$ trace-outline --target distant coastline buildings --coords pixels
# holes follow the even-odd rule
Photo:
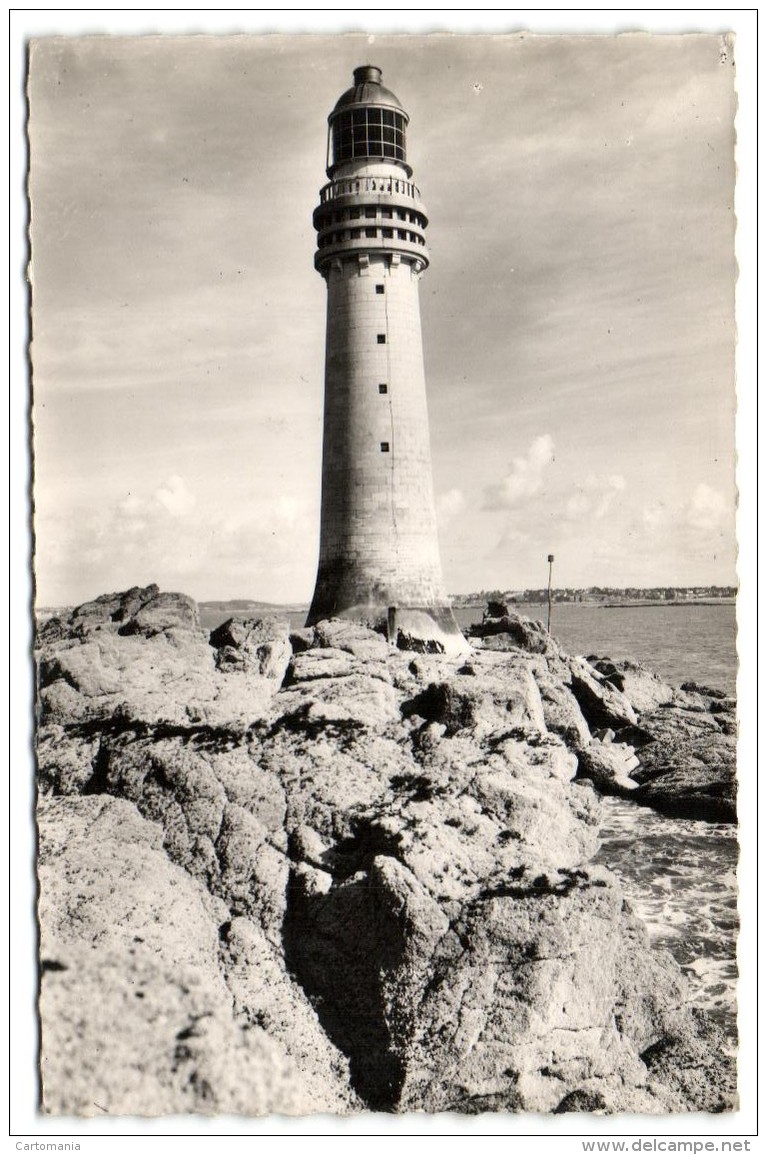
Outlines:
[[[552,589],[552,601],[559,602],[615,604],[646,603],[686,603],[721,600],[733,600],[737,594],[737,586],[704,586],[676,587],[668,586],[646,587],[592,587],[579,588]],[[534,604],[547,601],[547,588],[517,590],[484,590],[466,594],[452,595],[453,606],[483,605],[488,601],[503,601],[509,603]]]

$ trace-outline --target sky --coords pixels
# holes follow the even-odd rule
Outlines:
[[[376,64],[409,113],[408,156],[428,210],[431,266],[420,283],[435,489],[444,574],[450,592],[543,586],[552,552],[557,586],[729,585],[735,582],[733,46],[717,36],[300,36],[276,36],[43,38],[32,46],[29,78],[36,576],[39,605],[73,604],[107,591],[153,581],[201,599],[247,597],[277,602],[310,600],[314,582],[319,534],[325,285],[313,268],[312,214],[324,176],[326,118],[359,63]]]

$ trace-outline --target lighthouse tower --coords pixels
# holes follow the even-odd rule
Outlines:
[[[380,68],[365,65],[354,70],[354,85],[340,97],[329,117],[327,175],[313,219],[318,235],[315,265],[327,283],[327,314],[320,557],[315,590],[307,625],[329,617],[346,617],[376,626],[386,621],[407,636],[456,654],[468,647],[453,617],[442,579],[434,504],[418,289],[420,276],[429,264],[424,234],[428,217],[406,157],[406,129],[409,119],[396,96],[383,86]]]

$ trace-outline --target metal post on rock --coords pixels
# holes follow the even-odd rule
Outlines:
[[[552,600],[551,596],[552,592],[552,568],[554,560],[554,554],[549,554],[547,559],[549,566],[547,600],[547,631],[549,631],[550,633]]]

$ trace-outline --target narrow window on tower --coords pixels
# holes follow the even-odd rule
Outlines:
[[[388,393],[388,383],[379,383],[378,388],[379,394],[383,395]]]
[[[385,285],[378,283],[380,284],[376,284],[375,288],[376,294],[383,295],[385,291]]]
[[[386,335],[384,334],[379,333],[378,335],[377,333],[377,342],[378,344],[382,344],[386,343]]]
[[[390,451],[390,447],[389,442],[383,440],[380,444],[380,449],[382,453],[387,453]]]

